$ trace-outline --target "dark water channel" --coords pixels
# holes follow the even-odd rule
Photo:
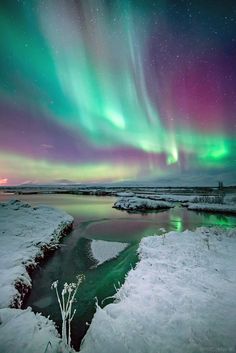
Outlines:
[[[61,321],[60,314],[55,292],[50,289],[52,282],[58,279],[61,286],[65,282],[74,282],[77,274],[81,273],[85,274],[85,280],[79,288],[75,305],[77,311],[72,323],[72,340],[74,348],[79,350],[80,343],[86,331],[95,311],[95,298],[97,298],[99,305],[104,306],[113,300],[107,298],[102,304],[103,299],[115,294],[115,287],[123,283],[125,276],[131,267],[135,266],[137,259],[136,251],[141,238],[155,234],[162,234],[160,228],[165,228],[166,231],[175,230],[181,231],[187,229],[194,229],[199,226],[216,226],[231,227],[236,226],[236,217],[197,213],[178,206],[170,210],[155,213],[137,214],[131,214],[113,209],[114,197],[79,196],[75,195],[29,195],[16,197],[34,204],[48,204],[63,209],[74,217],[74,231],[63,239],[61,248],[57,251],[36,270],[33,276],[33,288],[24,306],[31,306],[35,312],[41,312],[46,316],[50,315],[59,328]],[[91,239],[103,240],[128,243],[129,245],[119,256],[96,267],[96,263],[89,255]],[[8,197],[0,195],[0,201],[4,201]]]

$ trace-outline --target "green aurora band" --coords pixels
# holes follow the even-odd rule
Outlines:
[[[235,130],[229,132],[233,119],[226,116],[224,107],[215,113],[215,125],[211,123],[208,129],[208,108],[199,108],[200,114],[195,113],[195,108],[181,115],[175,100],[175,81],[166,68],[157,63],[153,64],[150,55],[150,42],[159,40],[158,31],[164,36],[173,31],[165,14],[166,24],[163,29],[159,23],[163,23],[162,12],[168,10],[168,3],[158,0],[155,17],[151,16],[150,6],[144,2],[124,1],[107,2],[101,1],[29,1],[4,4],[0,13],[1,29],[4,34],[1,39],[1,60],[0,81],[1,103],[28,111],[36,111],[39,120],[47,119],[57,126],[77,136],[79,146],[81,136],[94,151],[106,151],[119,149],[132,150],[138,157],[139,153],[145,154],[148,165],[145,169],[146,175],[141,174],[142,162],[126,160],[125,153],[112,161],[94,157],[92,160],[80,159],[86,148],[78,148],[78,162],[68,162],[64,156],[56,160],[39,155],[25,156],[16,140],[12,144],[15,148],[10,149],[6,146],[1,146],[0,162],[1,172],[0,178],[6,177],[10,179],[15,169],[19,170],[19,180],[38,179],[43,182],[64,178],[69,178],[74,181],[93,181],[129,179],[149,176],[154,177],[166,175],[184,169],[233,168],[236,164],[234,155],[236,146]],[[184,63],[177,64],[173,57],[173,71],[176,77],[183,69]],[[209,95],[209,105],[217,98],[216,91],[209,93],[206,88],[202,95]],[[201,97],[191,98],[195,106],[200,106]],[[1,115],[1,125],[4,133],[4,120],[9,118]],[[215,72],[216,80],[222,76],[218,68]],[[150,91],[154,91],[159,100],[155,100]],[[190,67],[197,72],[193,59]],[[187,91],[185,101],[189,98]],[[158,75],[154,75],[158,68]],[[167,54],[166,61],[170,60]]]

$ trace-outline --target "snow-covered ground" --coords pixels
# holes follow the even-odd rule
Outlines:
[[[21,306],[24,294],[31,288],[31,280],[27,270],[36,266],[40,258],[42,258],[47,251],[53,249],[58,246],[60,237],[69,230],[73,222],[73,218],[64,212],[50,207],[44,206],[33,207],[27,203],[16,200],[12,200],[5,203],[0,203],[0,314],[0,353],[16,353],[20,352],[29,353],[55,353],[62,352],[61,340],[60,339],[53,322],[38,314],[34,314],[30,309],[25,310],[9,308],[9,306]]]
[[[211,212],[234,214],[236,214],[236,205],[234,204],[221,204],[203,203],[188,203],[188,209],[191,210],[195,210]]]
[[[163,201],[153,200],[146,198],[142,198],[135,196],[131,197],[122,197],[117,200],[114,204],[113,207],[119,209],[131,211],[143,211],[148,210],[167,209],[172,207],[174,206],[170,203]]]
[[[97,265],[101,265],[103,263],[109,260],[118,256],[120,252],[122,252],[129,244],[126,243],[114,242],[99,240],[92,240],[91,243],[91,257],[97,261]]]
[[[223,195],[215,193],[214,195],[210,194],[209,195],[205,194],[199,194],[195,193],[191,194],[174,194],[170,193],[162,194],[158,193],[154,194],[150,194],[136,193],[136,195],[135,196],[143,198],[147,198],[153,200],[160,200],[169,202],[194,203],[207,203],[207,199],[211,201],[208,203],[218,203],[217,199],[222,200],[224,204],[228,204],[235,205],[236,203],[236,194],[234,193],[229,193],[225,195]]]
[[[169,193],[171,194],[149,194],[151,195],[145,194],[137,194],[137,196],[144,198],[148,198],[152,200],[158,200],[170,202],[190,202],[194,200],[195,197],[196,199],[196,195],[181,195],[173,194]]]
[[[57,246],[60,238],[65,230],[70,227],[73,221],[72,217],[64,212],[47,206],[43,206],[33,207],[28,203],[17,200],[12,200],[5,203],[0,203],[0,297],[0,308],[11,306],[14,304],[20,308],[22,295],[15,287],[26,289],[31,287],[31,281],[26,269],[36,266],[38,259],[44,256],[44,252]]]
[[[119,192],[115,194],[117,195],[115,196],[124,197],[131,197],[135,195],[133,192]]]
[[[171,232],[163,236],[156,236],[145,238],[140,242],[139,253],[140,260],[135,269],[129,272],[124,284],[116,294],[116,302],[108,305],[102,309],[98,307],[82,346],[81,353],[92,353],[96,352],[109,353],[145,353],[183,353],[235,352],[236,344],[236,337],[235,333],[236,325],[236,229],[226,230],[210,228],[200,228],[195,231]]]
[[[165,194],[167,195],[162,194],[164,195],[159,195],[160,198],[166,201],[171,202],[190,202],[197,196],[195,195],[179,195]]]
[[[61,347],[61,340],[55,327],[53,322],[47,318],[39,314],[35,314],[31,311],[31,307],[25,310],[18,309],[4,308],[0,310],[0,352],[3,353],[53,353],[62,352]]]

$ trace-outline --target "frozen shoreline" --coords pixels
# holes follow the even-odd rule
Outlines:
[[[81,352],[86,353],[102,352],[107,353],[129,353],[133,352],[140,353],[146,352],[151,353],[165,353],[169,352],[182,353],[200,352],[205,353],[221,351],[233,353],[236,345],[235,329],[236,325],[236,301],[235,297],[236,289],[236,261],[235,257],[236,247],[236,229],[226,230],[214,228],[199,228],[194,232],[188,230],[181,233],[171,232],[163,236],[156,236],[144,238],[141,242],[139,248],[139,254],[140,260],[135,269],[129,272],[124,284],[115,296],[116,302],[108,305],[102,309],[98,307],[82,345]]]
[[[28,203],[17,200],[0,203],[0,284],[0,347],[1,353],[13,353],[17,352],[32,353],[43,352],[50,340],[51,344],[47,351],[51,352],[56,352],[61,342],[53,322],[38,314],[34,314],[29,308],[25,310],[10,308],[13,307],[20,308],[25,295],[32,287],[31,280],[29,272],[36,267],[49,251],[55,250],[59,245],[59,241],[61,237],[69,232],[72,227],[73,219],[74,218],[64,212],[48,206],[41,206],[33,207]]]

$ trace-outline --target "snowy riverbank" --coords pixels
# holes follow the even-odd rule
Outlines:
[[[108,305],[103,309],[98,308],[90,327],[85,337],[81,352],[86,353],[102,352],[107,353],[129,353],[133,352],[164,353],[170,352],[181,353],[199,352],[203,353],[216,352],[234,352],[236,344],[235,328],[236,324],[236,301],[235,297],[236,289],[236,261],[235,257],[236,249],[236,229],[229,230],[200,228],[194,232],[186,231],[181,233],[171,232],[163,236],[156,236],[145,238],[140,242],[139,253],[140,260],[135,269],[130,271],[124,284],[116,295],[116,302]]]
[[[38,263],[45,255],[49,251],[51,251],[58,246],[60,238],[71,229],[73,218],[64,212],[47,206],[32,207],[28,203],[16,200],[12,200],[8,202],[0,204],[0,289],[0,351],[5,353],[24,352],[30,353],[43,352],[50,340],[51,346],[48,352],[54,352],[60,341],[53,322],[28,310],[14,309],[8,308],[13,306],[20,308],[22,304],[22,300],[24,296],[32,286],[30,277],[28,271],[36,267]]]
[[[61,340],[53,321],[39,314],[32,313],[31,307],[25,310],[8,308],[4,308],[0,310],[0,349],[1,353],[45,353],[43,352],[52,353],[58,353],[61,346]]]

